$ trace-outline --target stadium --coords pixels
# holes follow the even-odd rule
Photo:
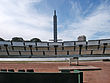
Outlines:
[[[85,36],[79,36],[77,41],[59,41],[57,38],[57,20],[56,11],[54,11],[53,22],[53,31],[54,37],[52,41],[44,42],[39,39],[36,38],[29,41],[26,41],[21,38],[18,38],[16,37],[11,40],[5,40],[1,38],[0,41],[0,60],[1,58],[0,67],[0,79],[1,77],[0,82],[3,83],[25,83],[23,82],[29,83],[33,83],[37,82],[44,83],[88,83],[108,83],[110,82],[108,77],[110,76],[109,70],[110,68],[110,64],[109,59],[104,59],[89,61],[88,59],[85,61],[80,61],[80,63],[79,64],[78,59],[81,57],[87,58],[85,57],[109,57],[110,55],[110,39],[90,40],[87,41]],[[70,63],[69,64],[68,60],[60,61],[27,61],[31,59],[36,59],[34,58],[42,58],[40,59],[47,58],[68,58],[70,59]],[[23,61],[8,61],[9,59],[13,59],[11,58],[18,60],[21,58],[25,59],[29,59],[26,61],[22,60]],[[3,61],[3,59],[8,59],[7,61]],[[75,62],[77,59],[77,65],[76,62]],[[72,58],[72,62],[71,60]]]

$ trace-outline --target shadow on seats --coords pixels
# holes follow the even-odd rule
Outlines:
[[[24,69],[20,69],[20,70],[17,71],[19,72],[25,72],[25,70]]]
[[[7,69],[1,69],[0,71],[3,72],[7,72]]]
[[[8,72],[14,72],[14,69],[8,69]]]
[[[27,72],[34,72],[34,70],[32,69],[27,69],[26,73]]]

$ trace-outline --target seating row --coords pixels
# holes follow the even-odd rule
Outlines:
[[[82,41],[71,41],[57,42],[25,42],[27,41],[23,42],[19,42],[5,41],[0,41],[0,45],[5,45],[18,46],[30,46],[28,45],[37,46],[57,46],[55,45],[60,46],[73,46],[77,45],[75,46],[82,45],[102,45],[106,43],[110,45],[110,39],[107,39],[103,40],[96,40]]]
[[[34,72],[34,69],[19,69],[18,72]],[[0,69],[0,72],[15,72],[15,70],[13,69]]]
[[[36,51],[54,51],[55,49],[61,51],[63,50],[68,51],[72,51],[75,50],[73,51],[78,50],[80,49],[80,46],[60,46],[52,47],[54,46],[46,47],[39,47],[25,46],[0,46],[0,50],[2,51],[6,50],[13,51],[31,51],[29,50]],[[84,50],[101,50],[105,48],[108,49],[110,49],[110,45],[99,45],[101,46],[97,45],[93,45],[95,46],[81,46],[81,49]]]
[[[102,54],[110,54],[110,49],[105,49],[107,50],[85,50],[77,51],[79,50],[75,51],[0,51],[0,55],[21,55],[19,56],[26,55],[44,55],[42,56],[48,55],[52,56],[53,55],[89,55]]]

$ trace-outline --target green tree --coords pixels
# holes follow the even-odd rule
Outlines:
[[[18,42],[23,42],[24,41],[23,38],[19,37],[13,37],[11,41]]]
[[[0,41],[6,41],[2,38],[0,38]]]
[[[41,42],[41,40],[37,38],[33,38],[29,41],[34,42]]]

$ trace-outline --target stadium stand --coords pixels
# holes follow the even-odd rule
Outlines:
[[[104,40],[96,40],[82,41],[84,42],[80,41],[81,42],[77,41],[72,41],[56,42],[57,43],[53,42],[15,42],[9,41],[11,42],[7,41],[0,41],[0,57],[1,57],[5,56],[4,57],[8,56],[13,57],[12,55],[14,55],[14,57],[18,56],[22,57],[23,56],[39,57],[40,56],[46,57],[51,56],[51,57],[53,56],[66,55],[64,56],[71,55],[71,56],[78,55],[105,55],[109,56],[110,52],[110,39],[104,39],[106,40],[102,39]]]

